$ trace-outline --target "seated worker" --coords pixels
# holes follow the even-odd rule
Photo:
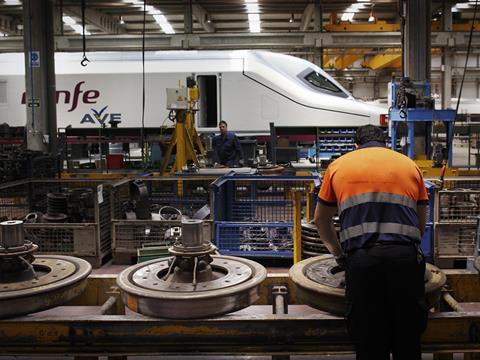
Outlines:
[[[215,160],[217,164],[222,166],[229,167],[234,167],[237,157],[239,158],[241,166],[243,162],[243,154],[241,146],[237,137],[234,133],[228,131],[228,124],[222,120],[219,124],[220,134],[214,137],[212,142],[212,146],[215,154]]]

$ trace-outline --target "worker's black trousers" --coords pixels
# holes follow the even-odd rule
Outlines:
[[[355,347],[357,360],[389,360],[391,352],[394,360],[421,360],[421,333],[425,330],[428,310],[425,298],[424,282],[425,262],[414,245],[381,245],[355,250],[348,254],[346,265],[347,325]]]

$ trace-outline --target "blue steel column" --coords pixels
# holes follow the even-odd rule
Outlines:
[[[23,7],[24,43],[26,82],[26,104],[27,120],[26,124],[27,136],[27,146],[29,150],[48,151],[56,155],[57,150],[56,92],[55,79],[54,56],[54,6],[53,1],[23,0]]]
[[[415,146],[413,146],[415,142],[414,132],[415,124],[413,121],[409,121],[407,122],[408,126],[408,157],[412,159],[414,158],[414,150]]]

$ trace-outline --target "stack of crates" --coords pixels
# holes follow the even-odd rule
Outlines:
[[[113,184],[112,222],[113,242],[113,263],[118,264],[130,264],[136,262],[138,250],[145,246],[165,246],[169,244],[165,237],[167,230],[182,225],[180,220],[167,221],[150,219],[146,220],[136,220],[126,219],[124,205],[127,201],[132,200],[131,183],[137,180],[132,178],[119,181]],[[210,202],[209,186],[217,177],[205,176],[187,176],[163,177],[144,177],[140,178],[147,187],[151,204],[157,207],[170,206],[179,209],[184,216],[191,217],[199,210]],[[206,235],[211,237],[211,229]]]
[[[228,175],[220,178],[212,184],[212,204],[214,213],[215,239],[216,244],[221,254],[254,257],[282,257],[291,258],[293,254],[293,210],[292,191],[296,190],[302,193],[302,206],[306,205],[308,194],[314,183],[318,187],[319,178],[317,174],[306,176],[268,176],[246,175]]]
[[[471,179],[459,178],[456,180],[450,180],[445,182],[445,188],[436,192],[435,205],[435,232],[434,230],[435,263],[442,267],[464,267],[468,259],[472,259],[476,255],[477,239],[477,220],[480,213],[480,191],[478,179],[473,178]]]
[[[93,267],[99,267],[111,256],[111,188],[105,181],[93,180],[24,180],[5,184],[0,186],[0,220],[23,220],[27,214],[34,212],[40,212],[44,214],[47,212],[47,194],[51,192],[59,192],[72,189],[83,188],[91,189],[93,193],[93,201],[92,208],[87,210],[93,213],[93,221],[78,223],[26,223],[24,227],[28,238],[39,246],[38,254],[52,254],[76,256],[89,261]]]

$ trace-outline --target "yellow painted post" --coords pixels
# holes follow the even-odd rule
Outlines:
[[[292,190],[293,212],[293,238],[294,252],[293,256],[294,264],[302,260],[301,247],[301,223],[302,219],[301,212],[302,208],[301,207],[301,192],[296,190]]]
[[[314,183],[310,183],[308,188],[306,191],[306,205],[305,214],[306,222],[309,223],[313,220],[313,214],[312,212],[313,206],[312,202],[316,201],[313,195],[315,190],[315,186]]]
[[[187,162],[186,138],[185,133],[186,132],[185,127],[185,123],[181,122],[177,119],[176,127],[175,132],[176,140],[176,153],[174,165],[172,172],[181,171],[183,166],[185,166]]]
[[[179,197],[183,197],[184,193],[183,180],[178,180],[177,183],[177,196]]]

